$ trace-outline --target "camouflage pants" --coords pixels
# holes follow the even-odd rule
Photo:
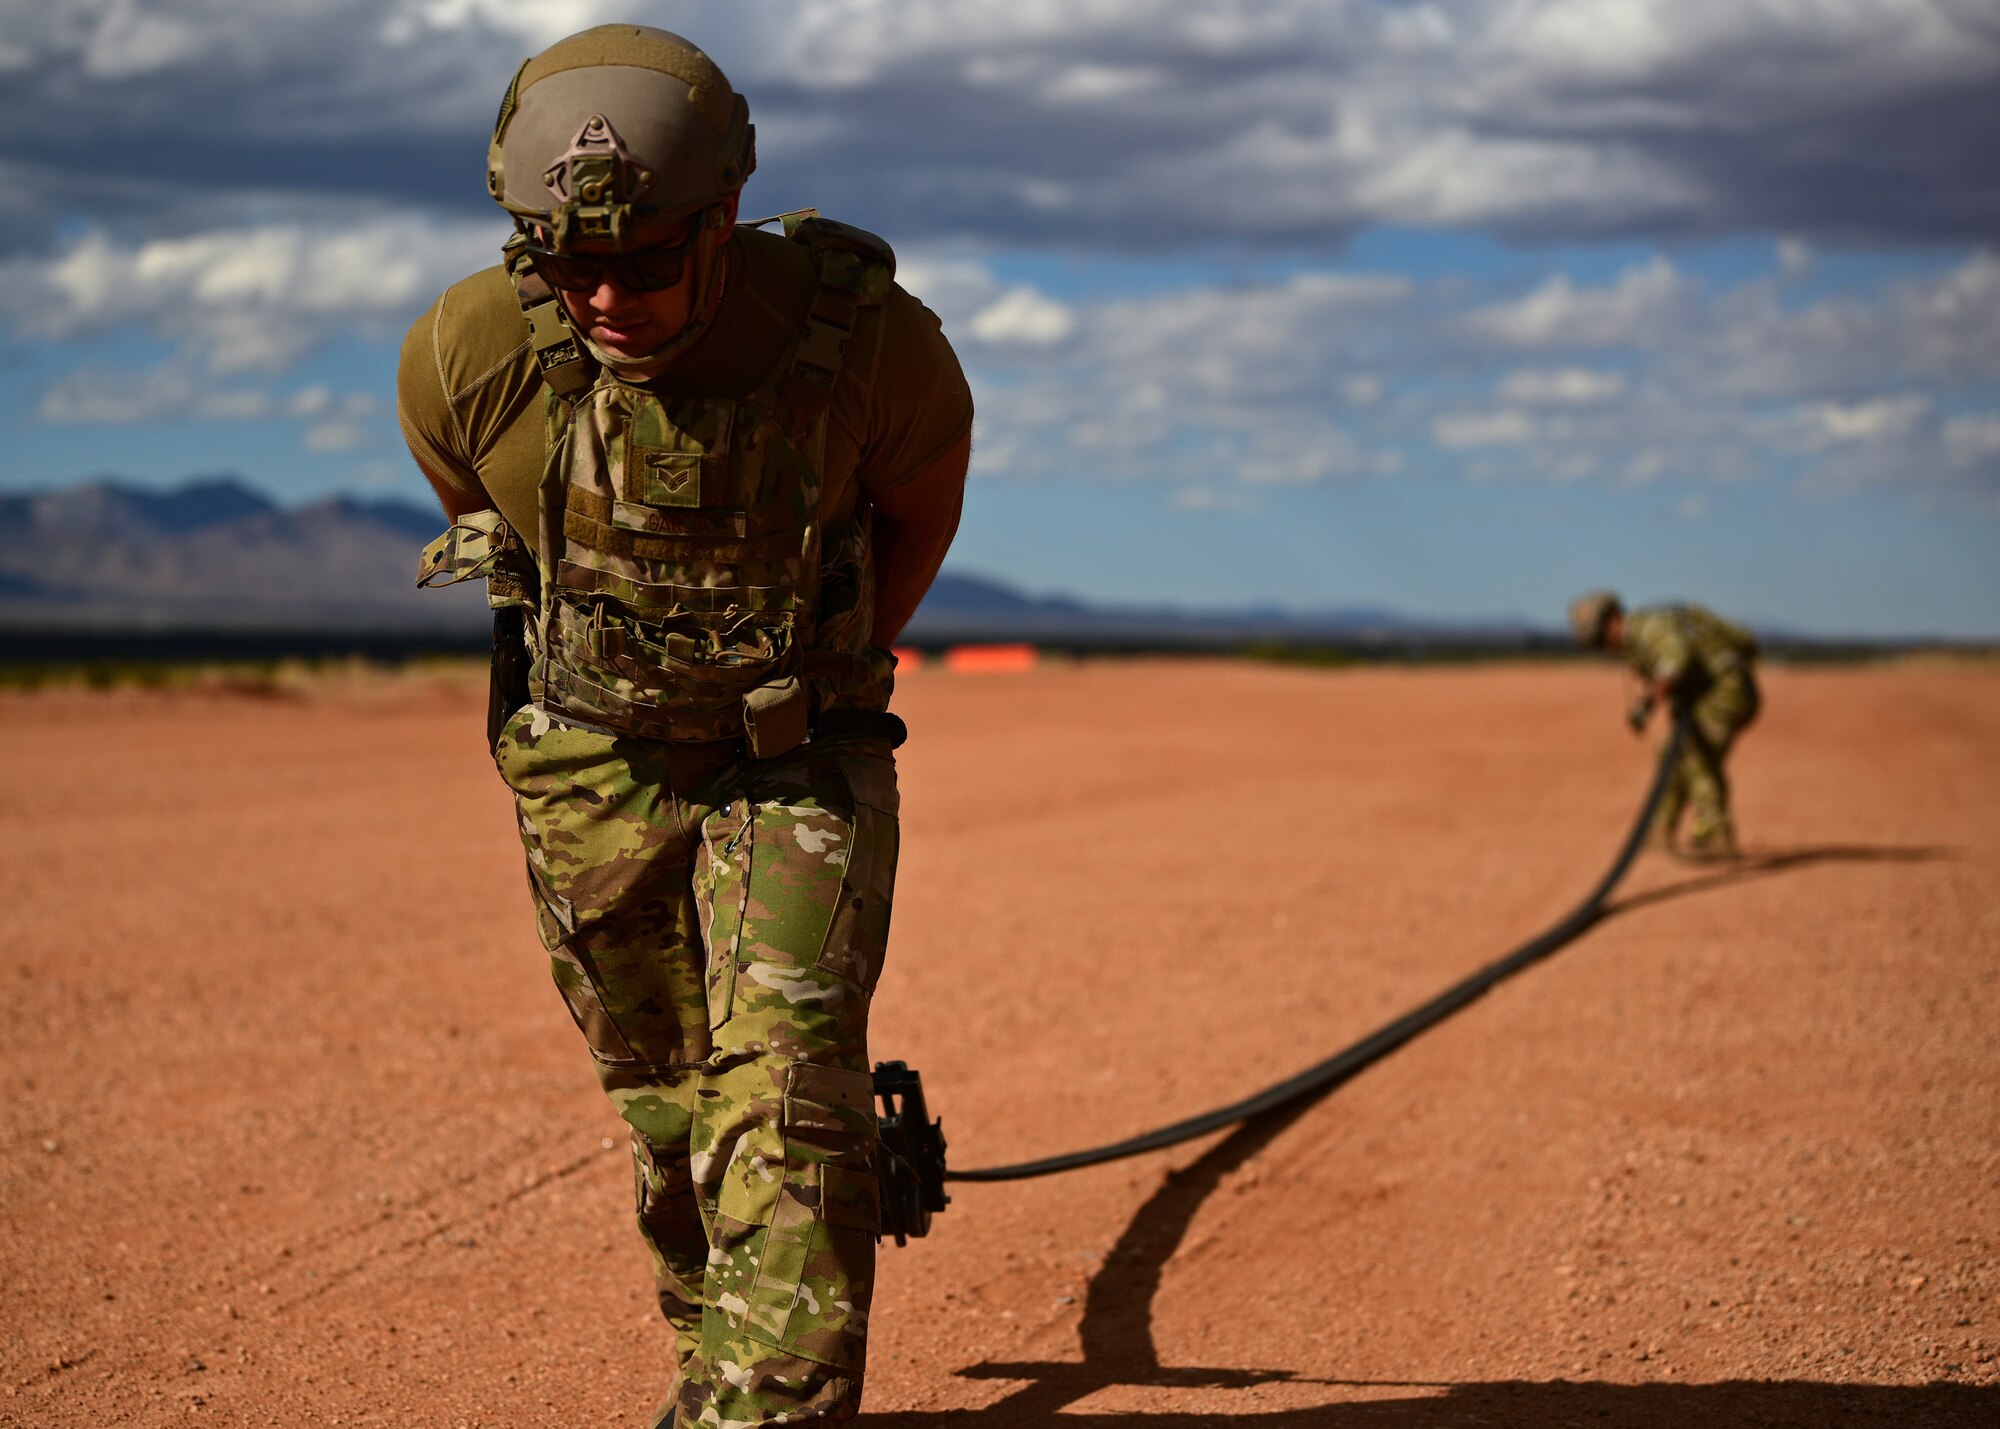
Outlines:
[[[1690,728],[1656,814],[1652,831],[1656,840],[1669,843],[1684,813],[1691,812],[1690,835],[1695,845],[1735,844],[1725,760],[1738,734],[1754,720],[1761,702],[1753,676],[1742,668],[1723,674],[1693,703]]]
[[[869,1006],[886,945],[898,836],[895,768],[888,744],[864,739],[814,743],[772,762],[574,728],[529,705],[510,719],[495,747],[496,764],[515,794],[539,924],[555,979],[589,1044],[602,1085],[633,1131],[639,1228],[652,1253],[660,1304],[673,1329],[681,1378],[675,1424],[723,1426],[849,1418],[858,1408],[880,1207],[872,1160],[877,1134],[866,1040]]]

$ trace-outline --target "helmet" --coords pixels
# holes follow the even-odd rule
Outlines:
[[[638,246],[637,231],[642,220],[695,213],[738,191],[755,167],[754,136],[746,103],[706,54],[679,35],[646,26],[604,25],[570,36],[521,65],[502,103],[488,152],[488,191],[522,226],[546,230],[543,240],[558,251],[581,239],[608,241],[615,247]]]
[[[1568,617],[1572,631],[1578,644],[1588,648],[1596,648],[1603,643],[1607,625],[1612,617],[1622,612],[1622,605],[1617,594],[1608,590],[1597,590],[1580,596],[1568,606]]]

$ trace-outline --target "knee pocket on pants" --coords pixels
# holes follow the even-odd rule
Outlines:
[[[720,1187],[710,1264],[711,1296],[736,1332],[790,1354],[837,1367],[856,1368],[861,1364],[877,1232],[880,1224],[879,1191],[872,1163],[876,1136],[872,1086],[868,1073],[796,1063],[790,1070],[775,1147],[767,1130],[741,1139]]]

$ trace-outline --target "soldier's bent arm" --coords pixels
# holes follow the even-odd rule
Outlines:
[[[971,447],[969,432],[951,448],[908,481],[873,494],[875,510],[876,602],[871,644],[885,649],[900,635],[938,573],[959,522]]]
[[[460,484],[443,478],[421,459],[417,458],[416,463],[434,492],[447,519],[453,521],[473,511],[489,509],[493,503],[482,494],[466,492]]]

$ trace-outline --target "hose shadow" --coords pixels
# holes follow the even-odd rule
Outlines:
[[[1597,922],[1672,900],[1807,867],[1826,864],[1917,864],[1950,861],[1963,857],[1962,849],[1940,845],[1825,845],[1750,854],[1726,863],[1720,863],[1672,883],[1614,900],[1603,907]]]
[[[1522,1427],[1584,1422],[1648,1428],[1700,1424],[1941,1426],[2000,1421],[2000,1388],[1962,1385],[1888,1386],[1811,1382],[1741,1381],[1704,1385],[1620,1385],[1558,1381],[1350,1387],[1371,1392],[1356,1402],[1290,1410],[1233,1409],[1227,1413],[1125,1412],[1079,1414],[1067,1408],[1113,1386],[1226,1391],[1278,1383],[1340,1386],[1342,1382],[1310,1379],[1283,1367],[1163,1366],[1153,1336],[1151,1307],[1166,1268],[1203,1204],[1229,1174],[1250,1160],[1341,1084],[1246,1120],[1184,1168],[1171,1171],[1130,1220],[1086,1290],[1079,1361],[975,1364],[957,1372],[964,1378],[1027,1381],[1012,1393],[983,1409],[868,1415],[870,1425],[911,1429],[919,1425],[995,1429],[1062,1424],[1214,1429],[1247,1420],[1274,1429],[1410,1429],[1450,1421]],[[1607,905],[1595,920],[1739,882],[1827,863],[1927,863],[1961,856],[1951,847],[1812,846],[1760,855]],[[1409,1388],[1410,1395],[1386,1397],[1372,1391]]]
[[[1112,1385],[1194,1388],[1242,1388],[1296,1377],[1287,1369],[1162,1366],[1153,1338],[1150,1309],[1167,1265],[1202,1205],[1229,1173],[1247,1162],[1333,1090],[1323,1092],[1242,1123],[1188,1166],[1171,1171],[1129,1222],[1088,1287],[1080,1330],[1082,1361],[974,1365],[958,1372],[962,1377],[1030,1381],[1013,1394],[986,1409],[910,1419],[908,1423],[975,1424],[980,1426],[1047,1425],[1064,1408]],[[1117,1420],[1218,1425],[1235,1416],[1116,1415]],[[870,1416],[869,1421],[887,1424],[901,1416]],[[1064,1414],[1065,1425],[1078,1417]]]
[[[2000,1387],[1940,1382],[1903,1386],[1804,1381],[1726,1381],[1707,1384],[1595,1384],[1556,1380],[1423,1385],[1351,1384],[1369,1397],[1344,1403],[1291,1409],[1176,1412],[1069,1412],[1052,1421],[1045,1410],[1012,1398],[983,1409],[869,1414],[862,1420],[873,1429],[1040,1429],[1054,1422],[1077,1429],[1222,1429],[1246,1423],[1260,1429],[1431,1429],[1442,1424],[1474,1424],[1499,1429],[1531,1429],[1584,1424],[1621,1429],[1686,1429],[1689,1425],[1758,1426],[1762,1429],[1951,1429],[2000,1422]],[[1022,1375],[1066,1368],[1052,1365],[995,1366]]]

